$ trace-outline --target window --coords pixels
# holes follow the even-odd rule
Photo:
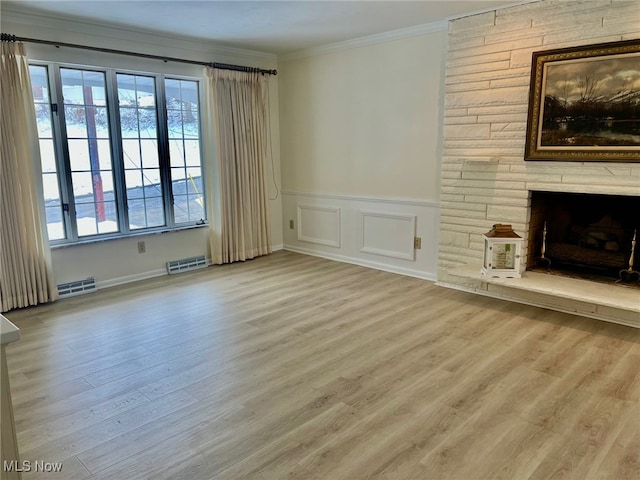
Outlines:
[[[64,113],[64,126],[71,179],[73,201],[78,238],[99,234],[119,232],[117,214],[110,144],[111,140],[108,124],[106,97],[106,81],[104,72],[86,71],[64,68],[60,72]]]
[[[121,72],[110,69],[87,69],[53,64],[41,65],[33,64],[30,68],[41,149],[45,206],[49,238],[52,243],[68,243],[96,238],[118,237],[140,232],[175,228],[204,223],[205,215],[205,202],[200,142],[199,85],[197,81],[138,72]]]
[[[155,101],[155,83],[153,78],[137,75],[118,74],[117,78],[120,122],[128,213],[129,229],[135,230],[164,225],[165,219],[163,204],[164,193],[160,179],[160,162],[158,148],[158,122]]]
[[[54,138],[50,104],[50,90],[48,85],[47,68],[39,66],[31,66],[30,71],[38,129],[41,158],[44,197],[48,231],[49,241],[61,240],[66,238],[64,223],[63,206],[60,193],[56,158],[54,144]]]
[[[171,169],[172,178],[180,179],[173,183],[176,221],[188,222],[203,216],[204,206],[202,194],[202,178],[200,162],[199,116],[196,85],[192,82],[168,79],[164,81],[167,101],[168,133],[170,147]]]

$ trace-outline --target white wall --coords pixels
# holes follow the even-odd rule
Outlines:
[[[209,256],[207,228],[195,228],[189,230],[146,235],[54,249],[52,253],[53,263],[57,284],[94,276],[99,287],[111,285],[162,274],[165,262],[197,255]],[[9,10],[3,5],[1,22],[2,32],[24,37],[42,39],[202,61],[212,61],[270,68],[277,68],[276,58],[272,55],[195,42],[184,39],[157,35],[69,20],[43,15],[24,14],[13,5]],[[95,65],[190,76],[202,78],[202,66],[159,61],[64,48],[27,43],[28,54],[31,59],[66,62],[81,65]],[[269,80],[271,139],[273,156],[267,168],[272,241],[275,248],[282,248],[282,201],[275,188],[274,181],[280,186],[278,90],[278,78],[271,76]],[[137,254],[137,242],[142,240],[146,242],[146,253]],[[206,159],[207,167],[210,168],[211,159]]]
[[[96,279],[97,287],[101,288],[166,274],[166,261],[174,260],[202,255],[206,255],[208,243],[208,227],[202,227],[193,229],[104,241],[95,243],[57,248],[52,250],[52,254],[57,284],[83,279],[93,275]],[[137,248],[137,241],[145,241],[145,253],[139,254]]]
[[[280,61],[280,100],[281,146],[284,198],[283,212],[285,248],[428,278],[434,278],[437,246],[437,227],[439,188],[439,154],[441,131],[442,67],[446,36],[444,28],[379,42],[372,38],[304,56]],[[408,258],[406,246],[411,240],[409,230],[398,215],[415,216],[415,233],[422,238],[422,250],[416,250],[413,260]],[[313,229],[315,237],[306,234],[304,229]],[[294,229],[288,229],[288,220],[294,220]]]
[[[534,51],[640,38],[640,12],[638,1],[596,0],[569,2],[547,0],[458,19],[450,23],[445,84],[444,142],[442,162],[441,212],[438,279],[456,284],[458,278],[448,278],[448,271],[460,265],[481,263],[483,246],[482,235],[496,223],[511,223],[515,231],[526,237],[528,231],[530,190],[637,195],[640,190],[640,165],[635,163],[591,162],[524,162],[524,155],[531,61]],[[526,240],[523,255],[526,259]]]

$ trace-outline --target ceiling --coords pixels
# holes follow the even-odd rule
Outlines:
[[[145,31],[216,42],[228,46],[278,54],[282,54],[409,27],[443,21],[447,19],[525,2],[521,1],[470,0],[376,1],[361,0],[357,1],[276,1],[150,0],[113,1],[103,0],[26,0],[14,1],[6,0],[2,3],[5,10],[69,17],[94,23],[115,25]]]

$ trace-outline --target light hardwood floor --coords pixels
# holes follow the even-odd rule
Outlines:
[[[142,479],[390,479],[640,479],[640,331],[626,327],[440,288],[426,281],[287,252],[280,252],[251,261],[118,287],[40,307],[7,313],[7,317],[22,329],[23,339],[7,348],[21,459],[64,463],[62,474],[28,474],[23,478],[127,480]]]

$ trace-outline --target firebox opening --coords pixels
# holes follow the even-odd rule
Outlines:
[[[551,272],[568,274],[594,280],[603,279],[618,279],[620,270],[628,269],[634,231],[638,230],[638,245],[635,250],[634,265],[636,271],[640,266],[640,197],[635,196],[531,191],[531,215],[528,236],[528,247],[527,269],[532,270],[542,268],[546,269],[546,263],[539,260],[542,250],[544,225],[546,221],[545,257],[551,261]]]

